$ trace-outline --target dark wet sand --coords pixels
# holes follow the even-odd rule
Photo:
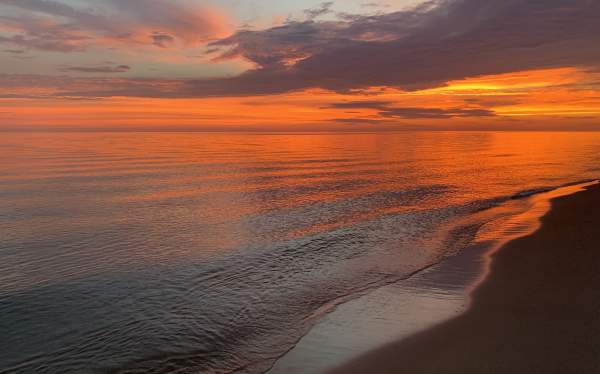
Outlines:
[[[378,373],[540,373],[575,374],[600,373],[600,187],[596,185],[582,192],[553,200],[551,210],[542,220],[542,227],[532,235],[509,242],[493,255],[490,271],[485,280],[473,293],[472,305],[465,314],[417,335],[366,354],[332,371],[333,374]]]

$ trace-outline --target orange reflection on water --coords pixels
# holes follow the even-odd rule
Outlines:
[[[592,175],[588,168],[590,155],[597,154],[600,138],[595,133],[476,133],[406,132],[393,134],[266,135],[190,133],[12,134],[3,139],[2,158],[11,161],[3,166],[1,180],[16,189],[40,185],[59,194],[66,184],[76,189],[73,193],[56,197],[62,206],[93,204],[97,199],[89,191],[102,190],[98,198],[106,204],[159,210],[160,206],[176,208],[169,220],[181,220],[187,225],[210,224],[218,234],[195,238],[217,249],[230,248],[244,241],[255,240],[265,228],[281,226],[273,235],[282,238],[298,237],[352,225],[392,214],[432,209],[500,196],[545,185],[554,185]],[[265,214],[295,215],[308,210],[287,226],[281,221],[258,221],[253,218]],[[23,198],[23,203],[34,205],[43,199],[36,195]]]

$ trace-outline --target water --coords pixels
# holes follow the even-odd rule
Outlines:
[[[463,246],[460,251],[438,263],[407,278],[364,293],[340,305],[322,317],[294,347],[277,361],[267,374],[321,374],[364,354],[401,340],[458,316],[467,310],[471,301],[471,293],[487,276],[493,256],[509,241],[531,234],[540,226],[540,219],[549,211],[551,199],[579,192],[589,186],[599,184],[597,180],[562,187],[541,193],[526,193],[526,197],[511,200],[500,205],[464,217],[465,221],[484,222],[469,243]]]
[[[8,133],[0,134],[0,244],[0,372],[79,373],[104,371],[133,373],[264,372],[335,305],[374,288],[402,279],[451,255],[460,253],[484,223],[494,218],[489,208],[510,204],[512,195],[597,177],[600,173],[600,133],[581,133],[410,132],[390,134],[363,134],[271,135],[184,133]]]

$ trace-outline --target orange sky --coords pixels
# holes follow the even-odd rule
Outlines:
[[[93,128],[130,129],[141,127],[153,128],[227,130],[257,129],[279,131],[297,131],[355,129],[365,130],[407,128],[414,126],[440,126],[444,128],[521,128],[525,125],[546,127],[568,122],[570,126],[580,124],[586,126],[593,125],[600,116],[600,88],[585,83],[598,80],[600,73],[571,68],[537,70],[481,77],[449,82],[445,87],[407,92],[389,88],[373,88],[350,94],[343,94],[317,89],[286,94],[262,96],[194,99],[158,99],[123,97],[95,99],[41,98],[6,98],[0,100],[0,117],[3,123],[18,126],[41,126],[65,129]],[[381,115],[381,108],[371,107],[378,102],[385,103],[385,108],[433,108],[443,111],[457,109],[490,111],[490,116],[456,116],[450,114],[442,119],[435,115],[426,118],[396,117]],[[32,95],[41,91],[35,90],[26,94]],[[361,103],[370,104],[361,109]],[[352,102],[351,108],[343,106]]]

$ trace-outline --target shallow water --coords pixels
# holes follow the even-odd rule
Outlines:
[[[470,293],[485,279],[490,269],[491,259],[506,242],[531,234],[539,227],[541,218],[549,211],[551,199],[576,193],[599,182],[593,181],[559,188],[550,191],[512,200],[492,208],[464,217],[465,221],[484,222],[472,239],[461,251],[426,269],[406,279],[377,288],[340,305],[319,320],[313,328],[288,352],[274,363],[268,374],[315,374],[324,373],[361,355],[409,337],[459,315],[467,310],[471,301]]]
[[[0,139],[0,312],[0,336],[9,343],[0,352],[0,372],[81,373],[102,370],[146,373],[263,371],[295,344],[329,308],[362,292],[401,279],[463,249],[481,225],[493,217],[478,212],[504,203],[516,194],[596,177],[600,174],[600,133],[523,133],[409,132],[393,134],[364,134],[270,135],[183,133],[2,133]]]

